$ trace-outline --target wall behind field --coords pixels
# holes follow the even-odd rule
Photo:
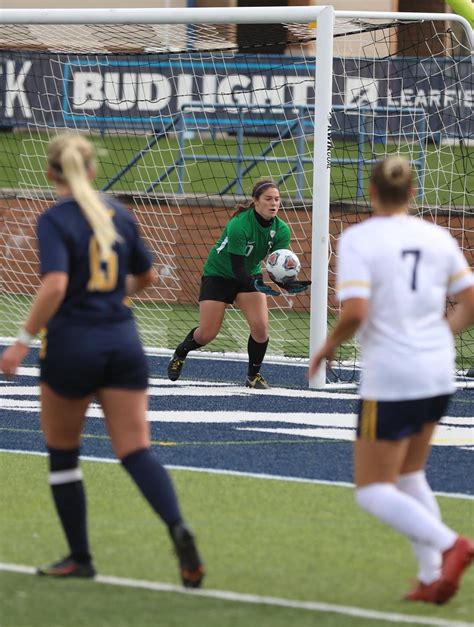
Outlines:
[[[122,196],[121,200],[133,211],[145,238],[156,255],[155,262],[158,267],[166,259],[174,268],[174,280],[168,284],[174,286],[172,292],[165,279],[158,289],[158,297],[152,296],[150,300],[174,302],[184,305],[196,303],[203,263],[211,246],[215,243],[232,213],[234,207],[214,205],[209,206],[204,203],[186,201],[178,205],[169,197],[166,203],[168,214],[157,211],[157,205],[146,201],[131,201],[130,197]],[[21,198],[5,197],[0,200],[4,207],[0,219],[0,261],[5,273],[1,276],[3,291],[8,294],[33,294],[39,284],[35,229],[37,216],[51,205],[51,200],[26,200]],[[288,204],[283,217],[291,226],[294,239],[300,246],[298,252],[302,265],[301,278],[310,278],[311,232],[311,223],[303,220],[299,214],[303,210],[306,216],[307,207],[292,207]],[[474,258],[468,237],[474,230],[474,217],[459,214],[453,215],[439,213],[435,218],[437,223],[449,228],[452,234],[464,248],[468,262],[472,265]],[[343,229],[368,217],[364,206],[358,211],[350,211],[335,204],[331,208],[330,233],[332,242],[336,241]],[[331,255],[329,270],[329,308],[337,312],[337,303],[335,297],[335,255]],[[293,308],[297,311],[309,311],[309,293],[296,296]],[[180,253],[168,255],[157,242],[170,242],[170,228],[172,232],[172,248]],[[175,279],[181,289],[176,291]],[[171,221],[167,221],[166,215],[172,216]]]

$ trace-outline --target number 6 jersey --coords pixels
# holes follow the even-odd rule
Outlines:
[[[69,277],[66,295],[58,310],[48,324],[48,330],[64,321],[88,325],[115,322],[131,318],[131,310],[124,302],[126,298],[125,283],[127,274],[137,275],[147,271],[151,266],[151,255],[143,243],[131,213],[116,201],[102,197],[103,201],[112,213],[114,225],[121,240],[115,244],[108,260],[101,260],[98,244],[86,219],[76,201],[71,198],[62,199],[39,217],[37,231],[39,247],[40,269],[42,275],[52,272],[66,272]]]
[[[376,216],[347,229],[340,238],[338,249],[337,291],[340,302],[352,298],[364,298],[370,301],[368,315],[357,336],[361,346],[363,374],[360,391],[361,398],[379,400],[406,400],[431,397],[454,392],[455,343],[445,317],[446,299],[474,283],[473,275],[455,240],[446,229],[412,216],[398,214],[393,216]]]

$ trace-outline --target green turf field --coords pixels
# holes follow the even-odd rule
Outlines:
[[[474,570],[466,574],[461,592],[445,607],[409,604],[400,600],[416,570],[409,544],[359,510],[354,503],[352,489],[346,488],[182,471],[172,472],[184,512],[197,533],[207,569],[206,590],[222,590],[294,600],[315,602],[466,622],[474,616]],[[149,625],[215,627],[301,626],[374,627],[391,623],[333,613],[255,604],[104,585],[88,581],[52,581],[28,575],[0,572],[0,622],[2,627],[127,626],[145,627]],[[178,584],[177,569],[165,528],[159,523],[118,464],[83,462],[88,498],[91,542],[100,575]],[[0,526],[1,562],[34,566],[62,556],[66,550],[49,495],[45,457],[0,453],[2,512]],[[474,535],[474,500],[439,498],[445,521],[461,532]]]
[[[428,144],[425,168],[425,197],[418,202],[425,205],[440,206],[458,204],[464,207],[466,190],[474,188],[473,173],[467,177],[463,164],[474,159],[474,147],[449,146],[441,150]],[[46,187],[44,150],[47,138],[38,133],[20,132],[0,132],[0,188],[25,188]],[[235,158],[238,152],[236,141],[232,136],[212,140],[196,136],[185,144],[185,152],[190,158],[186,163],[184,193],[215,195],[235,178],[236,161],[208,161],[204,159],[193,161],[192,157],[198,155],[229,157]],[[114,191],[144,192],[179,156],[177,140],[172,136],[165,137],[113,186]],[[147,136],[137,136],[104,134],[92,137],[99,154],[98,188],[102,187],[131,159],[147,144]],[[300,187],[290,172],[296,161],[297,149],[294,140],[288,139],[276,146],[268,157],[285,158],[283,163],[271,163],[268,158],[256,165],[242,180],[243,190],[251,189],[254,181],[261,176],[286,177],[285,184],[287,190],[300,190],[306,198],[311,196],[313,170],[309,163],[304,165],[304,186]],[[338,160],[356,158],[358,147],[354,142],[335,140],[333,151],[333,166],[331,172],[331,198],[333,202],[355,200],[357,185],[355,166],[339,165]],[[269,143],[264,139],[247,137],[243,151],[244,156],[258,156]],[[176,168],[154,190],[160,195],[176,193],[178,177]],[[373,150],[380,156],[397,149],[395,145],[375,144]],[[311,160],[313,153],[312,141],[305,141],[304,158]],[[363,166],[364,186],[367,182],[371,163]],[[367,162],[374,156],[367,145],[364,156]],[[235,186],[229,192],[236,193]]]

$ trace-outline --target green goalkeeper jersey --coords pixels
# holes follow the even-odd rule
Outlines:
[[[252,208],[238,214],[229,221],[217,243],[210,250],[203,272],[204,276],[218,276],[226,278],[235,278],[230,259],[230,253],[237,255],[245,256],[245,269],[249,275],[257,275],[261,273],[261,262],[272,250],[285,249],[289,248],[290,238],[290,230],[287,224],[276,215],[269,226],[264,226],[259,223]]]

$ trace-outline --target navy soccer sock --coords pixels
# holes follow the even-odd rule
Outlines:
[[[250,334],[248,341],[248,353],[249,357],[248,372],[248,377],[250,378],[255,376],[259,371],[266,353],[267,348],[269,340],[267,339],[265,342],[261,343],[256,342]]]
[[[150,447],[133,452],[122,459],[121,462],[153,509],[170,528],[182,519],[176,495],[170,477]]]
[[[78,563],[88,563],[91,559],[89,548],[87,529],[87,518],[86,499],[82,476],[82,472],[78,466],[79,454],[79,448],[66,450],[62,449],[48,448],[50,469],[49,474],[49,482],[57,512],[68,543],[71,555]]]
[[[203,346],[195,341],[193,338],[194,332],[198,327],[194,327],[188,334],[181,344],[177,347],[175,352],[180,359],[185,359],[190,351],[195,350]]]

